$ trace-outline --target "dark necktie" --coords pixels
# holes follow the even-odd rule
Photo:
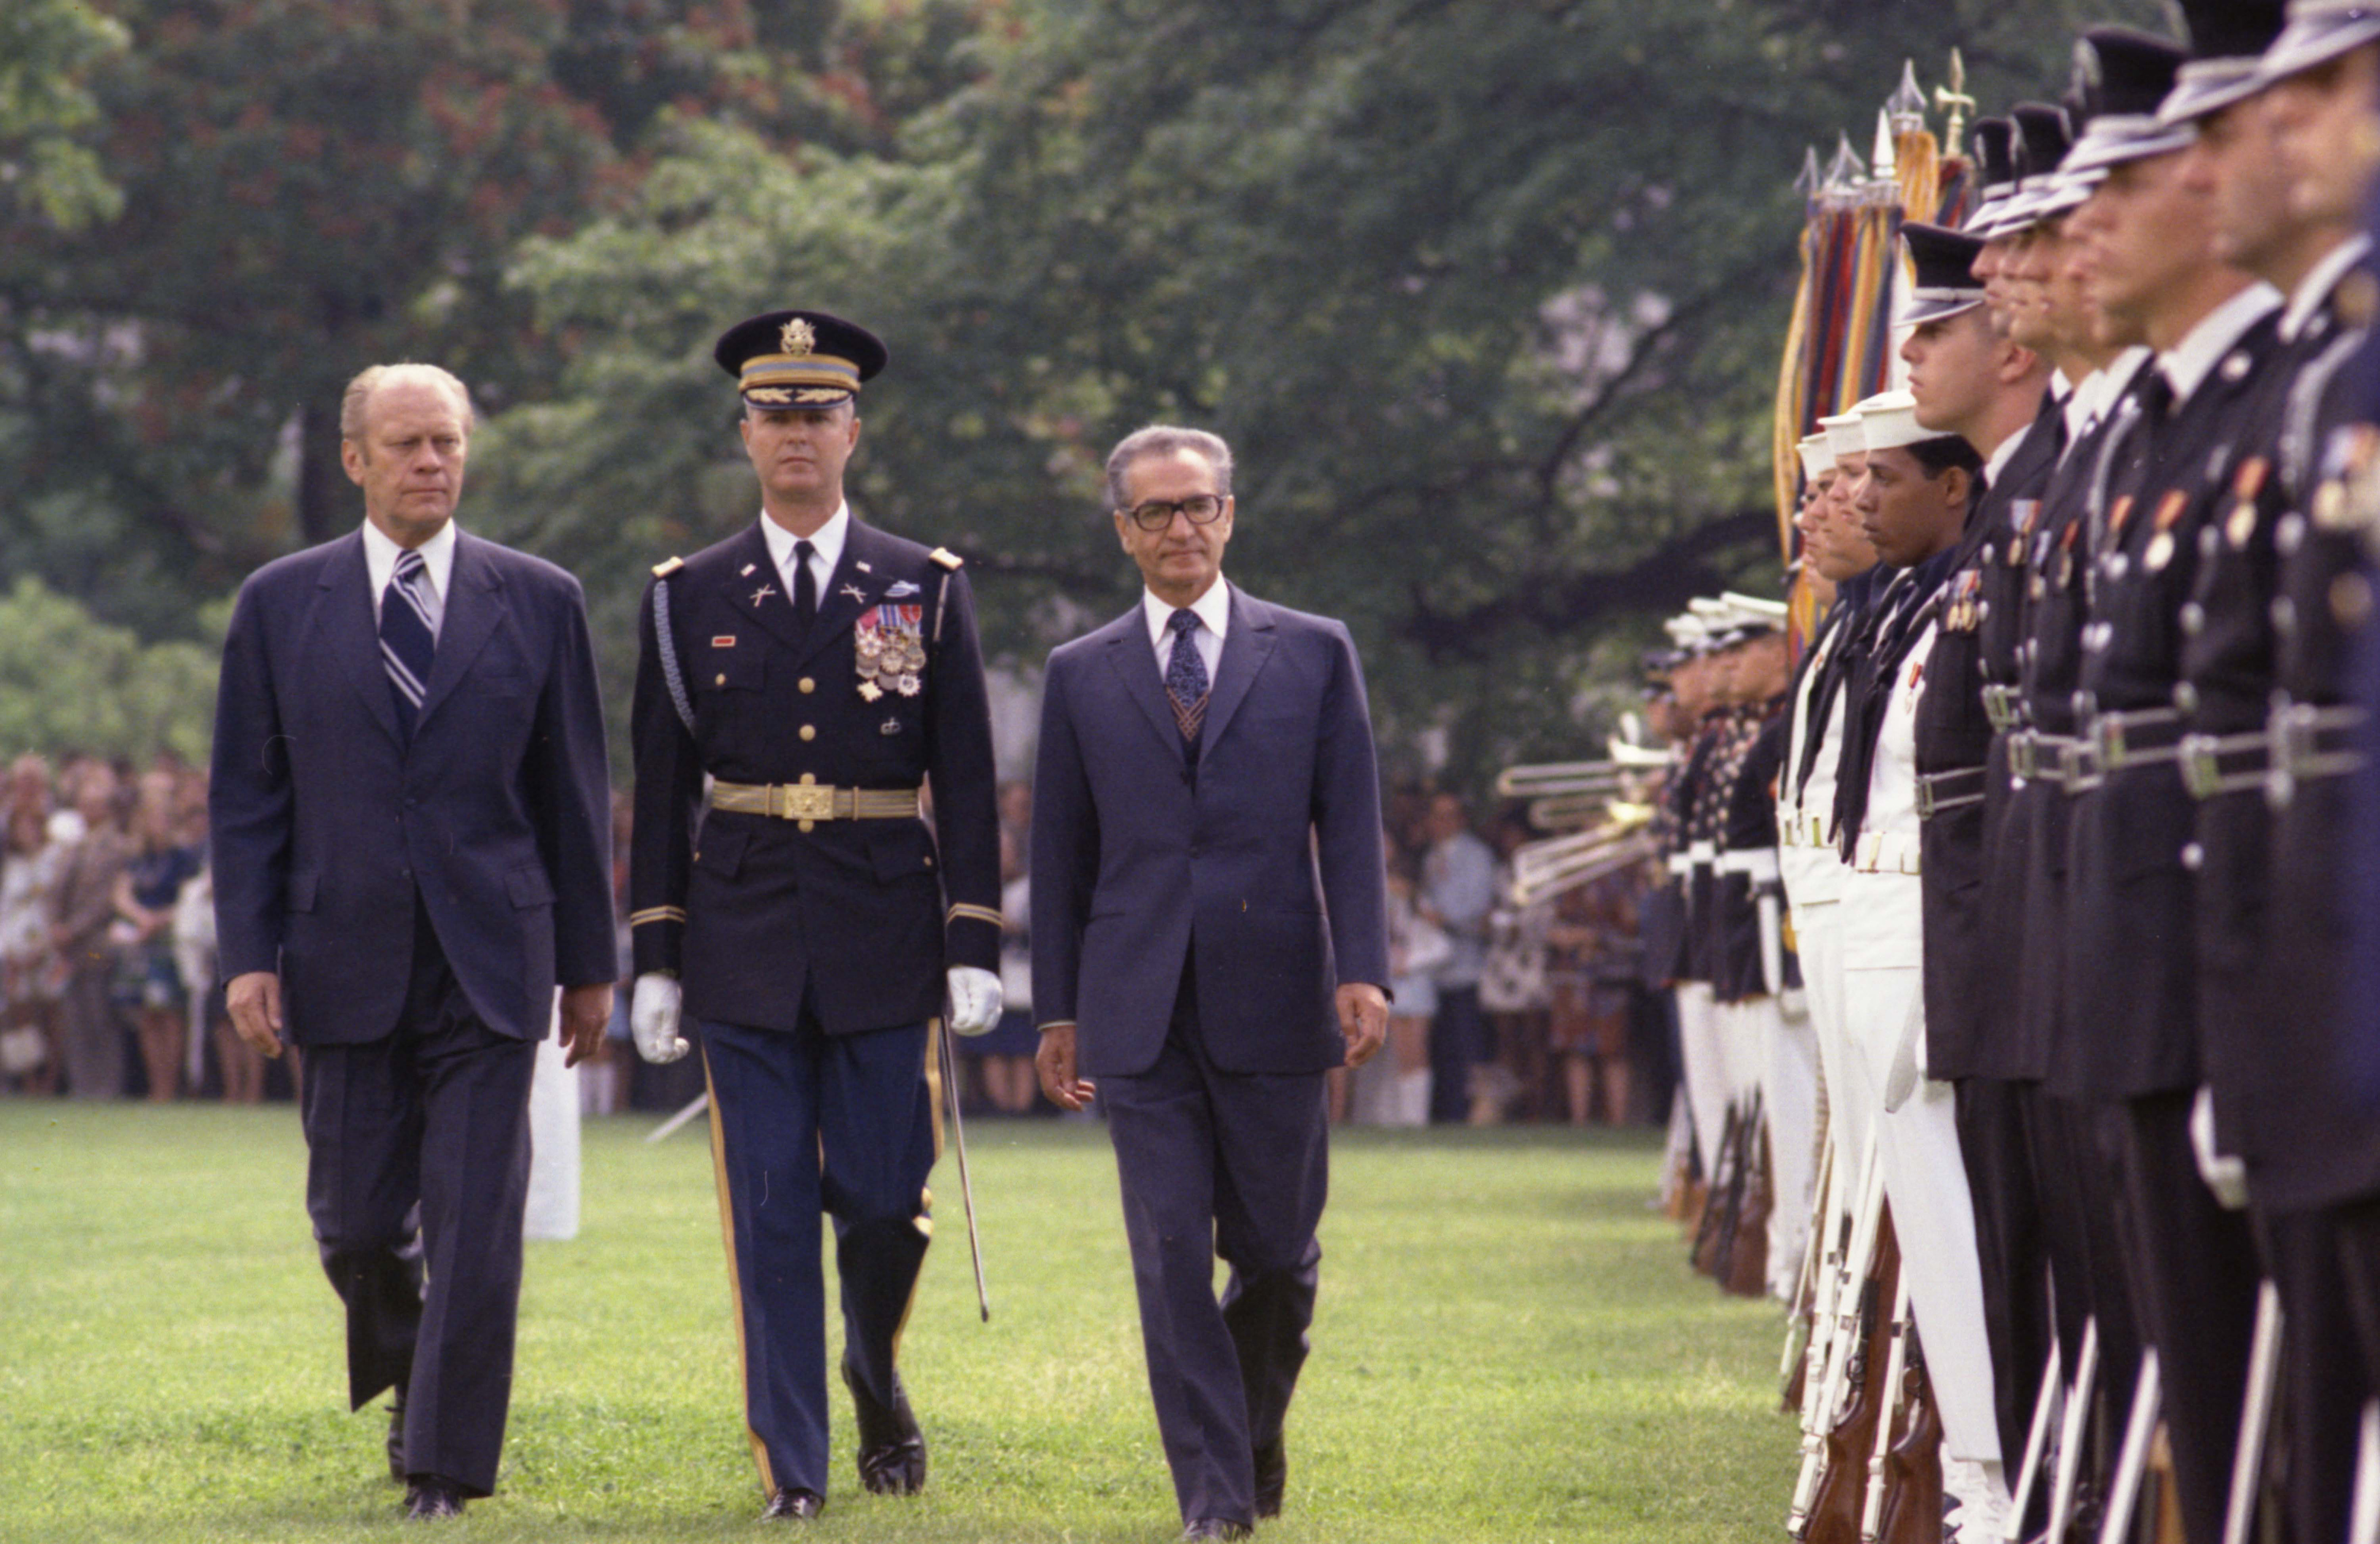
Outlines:
[[[1195,641],[1201,622],[1195,613],[1185,608],[1174,611],[1167,625],[1175,637],[1164,680],[1184,741],[1196,742],[1202,725],[1209,687],[1207,671]]]
[[[797,626],[806,634],[815,620],[818,609],[817,582],[810,564],[816,549],[808,540],[799,540],[795,543],[794,581],[794,599]]]
[[[435,650],[435,615],[423,560],[416,551],[402,552],[381,602],[379,632],[382,656],[404,739],[409,744],[419,712]]]

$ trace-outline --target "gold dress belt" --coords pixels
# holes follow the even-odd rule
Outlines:
[[[714,781],[708,800],[711,808],[733,812],[751,813],[800,822],[805,831],[815,821],[863,819],[917,819],[920,813],[920,789],[854,789],[817,784],[806,778],[795,784],[744,784]]]

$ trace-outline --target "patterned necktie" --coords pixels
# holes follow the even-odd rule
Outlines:
[[[1195,640],[1201,623],[1194,612],[1186,608],[1174,610],[1167,625],[1175,637],[1164,681],[1184,741],[1196,742],[1204,720],[1209,687],[1208,673]]]
[[[797,626],[806,634],[815,620],[818,609],[817,582],[810,564],[816,549],[808,540],[799,540],[795,543],[794,579],[794,599]]]
[[[409,745],[421,706],[434,655],[437,617],[435,595],[428,579],[424,561],[417,551],[402,552],[382,601],[379,631],[382,651],[404,738]]]

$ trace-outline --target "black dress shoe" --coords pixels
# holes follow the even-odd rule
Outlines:
[[[760,1514],[760,1521],[808,1521],[818,1516],[823,1506],[823,1499],[817,1491],[795,1488],[781,1488],[771,1497]]]
[[[1278,1436],[1271,1442],[1258,1445],[1254,1452],[1255,1508],[1257,1519],[1274,1518],[1281,1514],[1285,1489],[1286,1475],[1285,1441]]]
[[[858,1432],[857,1471],[864,1488],[871,1493],[893,1495],[913,1494],[922,1489],[927,1475],[927,1455],[922,1435],[896,1374],[892,1405],[885,1406],[869,1398],[846,1360],[840,1370],[854,1401]]]
[[[1198,1518],[1186,1523],[1181,1538],[1184,1541],[1200,1540],[1237,1540],[1249,1538],[1254,1529],[1247,1524],[1228,1519],[1213,1518]]]
[[[459,1517],[463,1514],[465,1502],[459,1489],[435,1477],[424,1477],[410,1482],[406,1501],[407,1516],[413,1521],[431,1521]]]
[[[391,1481],[400,1485],[407,1483],[407,1472],[405,1458],[405,1402],[401,1392],[390,1410],[390,1419],[385,1446]]]

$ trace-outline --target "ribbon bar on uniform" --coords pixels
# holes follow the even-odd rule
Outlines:
[[[710,808],[723,811],[758,814],[783,820],[808,822],[860,819],[917,819],[920,813],[920,791],[916,788],[887,790],[844,788],[809,783],[791,784],[746,784],[714,782],[708,799]]]

